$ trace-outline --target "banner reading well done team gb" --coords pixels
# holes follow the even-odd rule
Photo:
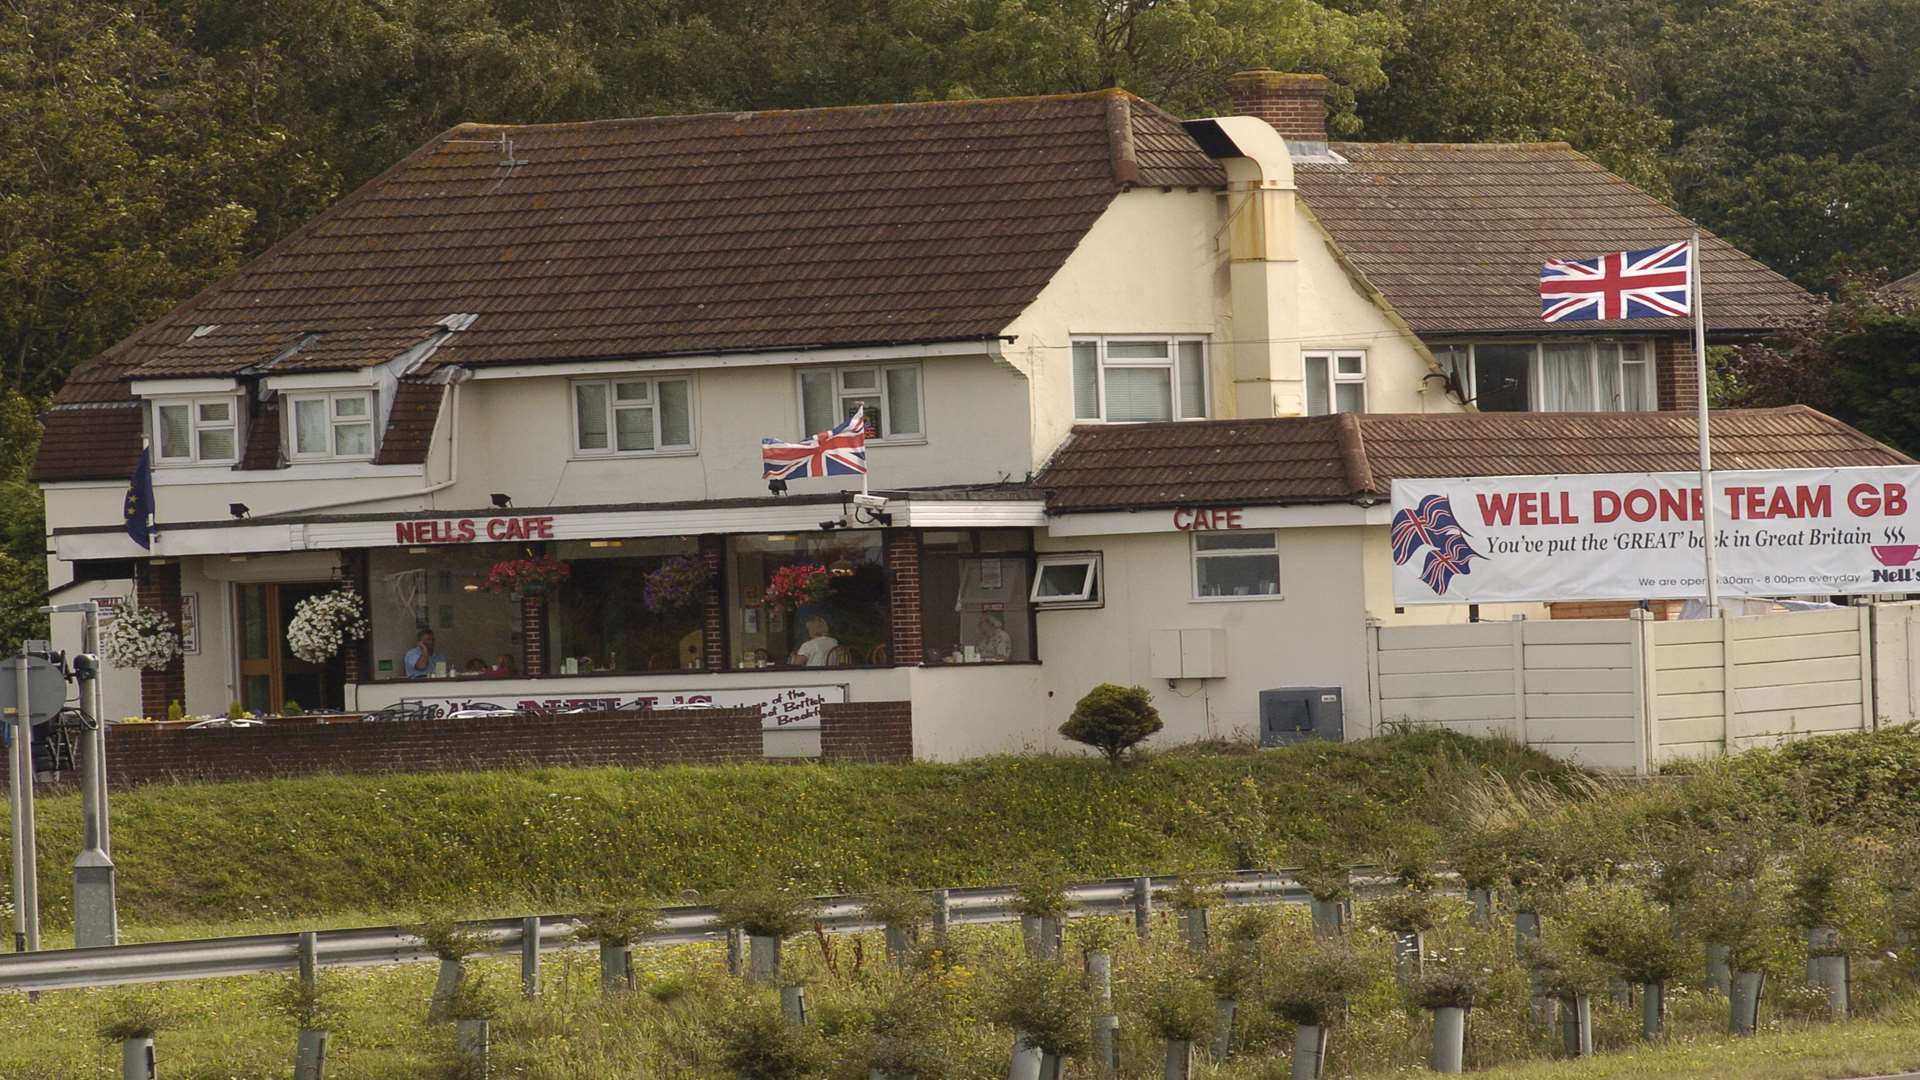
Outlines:
[[[1392,546],[1395,604],[1464,603],[1702,597],[1704,576],[1699,473],[1664,473],[1394,480],[1392,487]],[[1720,593],[1725,596],[1920,592],[1920,466],[1716,473],[1712,477]]]

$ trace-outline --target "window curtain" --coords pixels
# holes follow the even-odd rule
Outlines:
[[[1580,411],[1594,411],[1593,379],[1589,361],[1590,347],[1583,343],[1573,344],[1550,344],[1543,346],[1541,370],[1541,400],[1543,411],[1575,412]]]

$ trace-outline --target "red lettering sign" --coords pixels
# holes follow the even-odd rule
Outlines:
[[[1242,508],[1180,508],[1173,511],[1172,522],[1178,531],[1206,531],[1242,528],[1241,518]]]
[[[471,518],[395,522],[395,543],[407,545],[430,545],[474,542],[483,533],[489,541],[554,540],[554,518],[549,516],[487,518],[482,525]]]

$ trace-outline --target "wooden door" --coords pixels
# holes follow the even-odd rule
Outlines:
[[[287,629],[299,601],[333,589],[332,583],[250,583],[237,586],[237,614],[241,700],[247,711],[281,713],[291,701],[307,712],[338,708],[344,703],[344,666],[340,657],[324,663],[313,663],[294,656],[287,645]]]

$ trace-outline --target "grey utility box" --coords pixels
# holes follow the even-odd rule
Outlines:
[[[1342,690],[1338,687],[1289,687],[1259,691],[1260,743],[1263,747],[1281,746],[1315,738],[1337,741],[1343,740],[1344,728]]]

